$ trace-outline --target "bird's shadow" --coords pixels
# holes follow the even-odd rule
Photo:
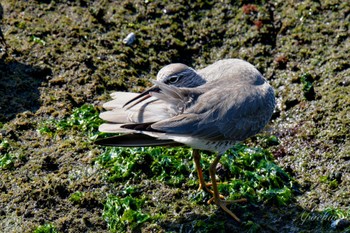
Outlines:
[[[5,122],[10,120],[15,117],[18,113],[26,111],[36,112],[40,106],[40,95],[39,88],[41,83],[45,81],[46,77],[52,74],[51,68],[43,68],[36,66],[28,65],[17,61],[15,57],[22,55],[21,52],[11,47],[7,44],[6,39],[0,27],[0,122]],[[0,22],[1,24],[4,14],[2,5],[0,3]]]
[[[39,88],[46,79],[46,77],[52,74],[51,69],[28,65],[19,62],[5,52],[0,58],[0,122],[5,122],[10,120],[16,116],[16,114],[26,111],[36,112],[40,106],[40,93]]]

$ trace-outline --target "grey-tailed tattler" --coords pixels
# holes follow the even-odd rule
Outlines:
[[[262,75],[254,66],[247,62],[239,59],[224,59],[216,62],[200,70],[195,70],[183,64],[176,63],[165,66],[157,73],[157,80],[153,81],[154,85],[140,94],[127,92],[116,92],[111,95],[113,99],[102,106],[107,110],[99,115],[106,122],[99,127],[100,132],[121,133],[121,135],[100,140],[96,143],[101,145],[134,147],[153,146],[174,146],[185,145],[193,148],[193,156],[199,179],[199,188],[209,192],[213,195],[209,202],[213,201],[239,223],[240,219],[227,208],[227,204],[233,201],[225,201],[223,196],[219,194],[215,175],[218,162],[225,151],[232,147],[236,143],[242,141],[262,130],[271,118],[275,105],[275,99],[273,89]],[[218,154],[211,164],[209,171],[212,189],[205,183],[200,165],[200,155],[199,150],[210,151]],[[244,198],[233,202],[245,201]]]

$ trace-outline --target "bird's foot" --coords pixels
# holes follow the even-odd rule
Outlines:
[[[214,200],[216,204],[227,213],[234,219],[238,222],[240,223],[241,222],[239,218],[227,208],[227,204],[230,204],[240,202],[245,202],[248,200],[245,198],[243,198],[235,200],[225,200],[217,199],[216,201],[214,197],[212,197],[208,202],[208,204],[212,203]]]
[[[199,186],[198,191],[204,190],[205,191],[213,195],[214,195],[214,191],[208,188],[208,187],[212,186],[212,183],[205,183],[207,184],[203,183],[205,184],[200,183]],[[224,200],[226,198],[223,195],[219,194],[219,198]],[[212,197],[209,201],[212,199],[213,199]]]

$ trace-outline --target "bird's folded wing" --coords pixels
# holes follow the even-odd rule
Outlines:
[[[255,100],[249,100],[248,95],[245,90],[240,90],[232,93],[230,88],[223,87],[219,92],[215,89],[209,89],[204,93],[195,98],[191,104],[186,105],[190,107],[185,108],[183,114],[156,122],[149,126],[153,129],[167,134],[182,135],[210,140],[227,140],[240,141],[258,132],[261,128],[263,119],[257,114],[264,111],[254,102],[259,101],[259,98],[252,98]],[[181,91],[189,91],[178,87],[179,98],[183,98],[178,102],[187,102],[190,100],[181,97],[186,95]]]

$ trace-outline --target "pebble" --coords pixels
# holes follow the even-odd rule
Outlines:
[[[136,38],[136,37],[135,33],[132,32],[130,33],[123,39],[123,43],[127,45],[131,45],[135,42]]]

